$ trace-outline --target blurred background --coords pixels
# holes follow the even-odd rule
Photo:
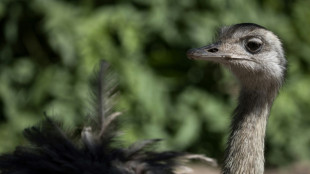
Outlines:
[[[90,112],[91,102],[89,80],[94,74],[101,59],[108,61],[114,68],[119,77],[121,93],[117,107],[124,112],[121,127],[123,134],[121,138],[126,144],[140,139],[163,138],[160,149],[171,149],[205,154],[221,161],[229,129],[230,115],[236,105],[236,99],[238,95],[238,84],[229,71],[218,65],[206,62],[191,61],[186,58],[186,51],[191,48],[203,46],[213,41],[215,31],[221,26],[244,22],[251,22],[259,24],[275,32],[282,39],[289,64],[289,69],[286,83],[274,104],[268,124],[266,146],[266,167],[271,168],[280,168],[309,161],[310,157],[310,22],[310,0],[238,0],[232,1],[224,0],[50,0],[0,0],[0,153],[12,151],[17,145],[26,143],[21,132],[24,128],[33,125],[44,117],[43,112],[65,122],[66,127],[75,127],[81,125]]]

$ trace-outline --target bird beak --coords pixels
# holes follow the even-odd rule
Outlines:
[[[199,48],[195,48],[191,49],[187,52],[187,56],[189,59],[200,60],[208,60],[217,62],[222,61],[226,59],[230,58],[230,56],[219,53],[221,52],[219,48],[219,44],[213,44]]]

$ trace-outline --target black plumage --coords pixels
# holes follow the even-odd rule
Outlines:
[[[160,141],[158,139],[148,140],[138,142],[126,148],[115,145],[120,143],[113,143],[116,141],[117,127],[115,121],[120,112],[111,112],[111,103],[107,102],[114,94],[115,85],[111,85],[106,82],[107,77],[103,77],[107,73],[108,65],[102,61],[97,85],[98,89],[96,93],[97,103],[95,120],[100,120],[91,127],[85,127],[80,132],[78,137],[71,136],[63,130],[61,124],[48,117],[40,124],[24,130],[24,137],[29,141],[30,146],[17,147],[13,153],[4,154],[0,156],[0,174],[172,174],[184,159],[196,158],[209,159],[201,156],[195,156],[184,153],[168,151],[162,152],[155,152],[150,150],[153,145]]]
[[[111,143],[114,137],[110,137],[106,140],[103,134],[102,140],[93,141],[93,144],[90,146],[84,142],[80,144],[71,140],[58,124],[49,118],[46,118],[40,125],[29,128],[24,131],[24,135],[31,144],[29,147],[19,147],[11,154],[5,154],[0,157],[0,167],[2,174],[74,174],[137,174],[143,173],[156,174],[169,174],[173,173],[174,168],[177,164],[176,159],[184,154],[176,152],[156,152],[148,151],[147,147],[155,144],[159,140],[147,140],[136,143],[128,148],[122,148],[114,147]]]

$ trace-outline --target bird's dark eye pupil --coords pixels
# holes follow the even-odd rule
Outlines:
[[[252,53],[258,53],[256,52],[260,51],[262,44],[259,42],[257,42],[251,41],[247,43],[246,46],[247,50]]]
[[[252,50],[257,50],[260,46],[260,44],[255,42],[250,42],[246,45]]]

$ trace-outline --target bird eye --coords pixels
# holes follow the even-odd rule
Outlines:
[[[261,50],[262,46],[262,41],[260,39],[256,38],[250,38],[252,39],[248,39],[245,44],[245,48],[248,49],[246,50],[253,54],[256,53],[257,53]]]

